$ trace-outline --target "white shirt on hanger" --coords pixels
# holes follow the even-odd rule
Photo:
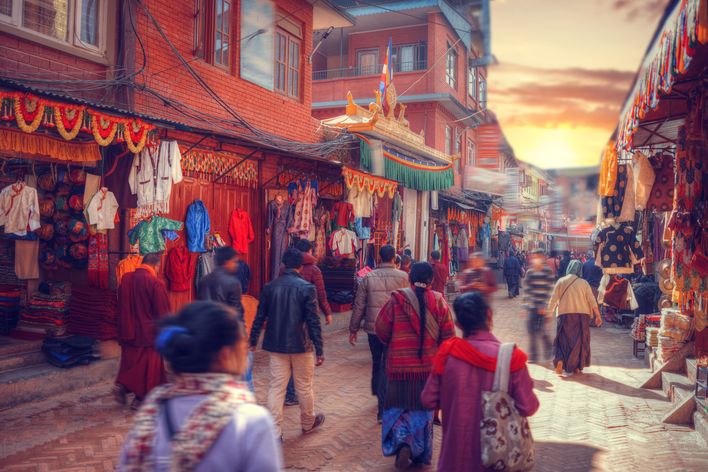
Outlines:
[[[139,218],[150,216],[157,213],[169,213],[169,203],[173,184],[180,183],[183,179],[181,164],[181,155],[177,141],[162,141],[158,150],[146,146],[142,152],[135,155],[129,178],[129,183],[132,194],[137,194],[138,204],[136,215]]]
[[[87,209],[87,219],[90,225],[96,225],[97,230],[115,229],[115,216],[119,206],[114,194],[105,187],[102,187],[93,197],[90,202]]]
[[[41,226],[40,221],[38,198],[36,189],[28,186],[23,182],[19,182],[3,189],[0,193],[0,226],[5,226],[5,234],[13,234],[19,236],[26,236],[28,227],[30,231],[35,231]]]

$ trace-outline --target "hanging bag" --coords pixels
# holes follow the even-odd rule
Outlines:
[[[508,391],[510,376],[510,364],[515,343],[505,343],[500,346],[492,391],[482,392],[481,449],[482,465],[486,468],[508,472],[528,471],[533,468],[535,461],[535,453],[533,439],[527,418],[520,415]]]

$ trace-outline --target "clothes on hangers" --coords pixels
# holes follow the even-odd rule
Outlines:
[[[271,239],[270,258],[270,273],[271,279],[275,278],[279,272],[282,257],[287,249],[289,241],[288,233],[293,224],[293,206],[287,201],[278,202],[277,200],[273,200],[268,204],[267,225],[267,230],[269,231]]]
[[[105,289],[109,288],[108,235],[104,232],[97,232],[89,236],[88,245],[88,258],[87,277],[89,286]]]
[[[4,226],[4,232],[7,234],[13,234],[17,236],[26,236],[29,231],[35,231],[41,226],[40,219],[38,198],[36,189],[28,185],[23,181],[20,181],[7,187],[0,191],[0,226]]]
[[[635,181],[635,204],[636,210],[643,210],[646,208],[656,176],[653,168],[646,155],[640,152],[636,152],[634,158],[633,170]]]
[[[143,258],[142,255],[134,254],[129,254],[126,258],[122,259],[117,265],[115,270],[116,272],[116,278],[119,286],[125,274],[134,272],[141,263]]]
[[[107,187],[101,187],[94,195],[90,201],[86,210],[87,218],[88,223],[96,226],[96,230],[106,230],[115,228],[115,219],[118,208],[118,203],[113,193],[109,191]]]
[[[195,267],[194,260],[187,247],[182,246],[173,248],[168,252],[164,274],[169,282],[169,289],[173,292],[182,292],[189,291],[193,277]]]
[[[661,212],[671,211],[673,207],[674,187],[674,159],[670,154],[655,156],[654,160],[655,178],[647,204],[647,209],[652,211]]]
[[[86,178],[83,197],[83,204],[86,209],[89,205],[94,196],[99,190],[101,187],[101,176],[88,173],[86,173]]]
[[[633,166],[629,165],[625,166],[626,172],[626,183],[621,210],[618,220],[620,222],[633,222],[635,218],[635,187]]]
[[[207,237],[211,230],[211,221],[207,209],[202,200],[197,199],[190,204],[187,210],[186,221],[185,223],[187,236],[187,249],[191,252],[201,253],[206,251],[205,243]]]
[[[331,234],[329,244],[332,251],[335,256],[342,256],[344,257],[353,255],[359,248],[358,238],[356,233],[345,228],[341,228]]]
[[[349,228],[354,223],[355,219],[352,203],[340,201],[335,204],[332,210],[332,220],[335,228]]]
[[[166,230],[173,230],[177,231],[182,230],[183,226],[181,222],[158,216],[154,216],[149,219],[141,221],[133,228],[128,232],[129,240],[131,245],[139,244],[139,250],[141,255],[152,253],[163,252],[165,249],[165,239],[163,233]]]
[[[248,212],[240,208],[235,210],[231,214],[229,224],[229,234],[232,239],[232,246],[240,255],[247,255],[248,253],[250,243],[254,242],[255,236],[253,226]]]
[[[330,230],[330,215],[328,211],[322,207],[318,207],[315,212],[315,220],[314,218],[315,230],[314,256],[318,261],[326,256],[327,235]]]
[[[615,182],[615,190],[612,196],[607,196],[602,198],[603,212],[603,216],[605,219],[612,218],[618,218],[620,217],[627,185],[627,167],[624,163],[617,166],[617,174]]]
[[[596,237],[594,243],[594,249],[596,256],[596,265],[602,267],[605,274],[626,274],[634,272],[634,264],[639,262],[644,256],[643,252],[637,239],[634,229],[627,223],[613,224],[601,230]]]
[[[138,205],[136,217],[140,218],[160,213],[169,213],[170,198],[173,184],[180,183],[183,179],[181,164],[181,156],[177,141],[162,141],[157,150],[150,146],[146,146],[141,153],[135,155],[129,177],[129,184],[132,193],[137,195]]]
[[[349,191],[347,199],[348,203],[351,203],[353,208],[354,216],[358,218],[367,218],[371,217],[372,203],[372,193],[368,192],[366,188],[360,190],[355,184]]]
[[[598,302],[605,305],[624,310],[626,309],[635,310],[639,307],[633,288],[628,280],[618,275],[613,275],[605,274],[601,280],[598,290]]]

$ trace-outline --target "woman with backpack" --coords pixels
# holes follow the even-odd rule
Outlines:
[[[598,327],[602,324],[602,320],[596,299],[588,282],[581,278],[582,264],[579,260],[571,260],[568,265],[565,276],[556,281],[548,306],[548,313],[552,313],[557,309],[557,323],[556,336],[553,343],[553,349],[554,355],[553,364],[558,375],[562,375],[564,370],[567,376],[582,372],[583,368],[589,366],[591,354],[590,343],[590,321],[593,317]]]
[[[435,358],[432,372],[422,393],[421,401],[424,407],[432,409],[442,408],[443,438],[437,470],[443,472],[480,471],[485,470],[482,458],[482,430],[480,426],[483,416],[483,392],[493,391],[497,358],[501,345],[500,341],[490,332],[492,324],[492,312],[483,295],[477,292],[468,292],[458,297],[454,303],[457,326],[464,332],[464,338],[453,338],[443,344]],[[516,347],[511,355],[508,392],[519,414],[524,417],[533,415],[539,409],[539,402],[533,391],[533,383],[526,365],[527,355]]]
[[[282,453],[276,437],[272,419],[267,410],[255,404],[255,400],[247,385],[240,380],[247,367],[247,339],[242,321],[231,308],[211,302],[197,302],[186,306],[175,316],[166,319],[156,341],[156,348],[166,359],[175,375],[174,382],[153,389],[142,404],[122,450],[118,471],[168,471],[172,470],[209,471],[275,472],[282,470]]]
[[[376,333],[381,342],[386,346],[385,369],[387,381],[382,422],[382,447],[384,456],[396,456],[396,467],[403,470],[413,464],[431,464],[433,445],[433,421],[434,411],[423,406],[420,395],[432,368],[432,361],[441,343],[455,335],[451,311],[442,294],[431,289],[433,278],[433,267],[426,262],[412,264],[409,279],[412,287],[397,290],[391,294],[391,298],[381,310],[376,321]]]

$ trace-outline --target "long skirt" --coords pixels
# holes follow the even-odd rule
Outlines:
[[[409,410],[398,408],[386,408],[383,413],[382,432],[382,448],[384,456],[395,456],[402,446],[408,446],[411,450],[411,458],[415,463],[428,465],[432,463],[433,443],[433,411],[425,410]]]
[[[121,348],[121,355],[120,366],[116,382],[126,388],[127,391],[133,393],[139,400],[143,400],[150,390],[166,382],[166,376],[163,359],[155,348],[147,347],[135,347],[122,345]]]
[[[563,361],[564,370],[569,373],[573,373],[577,368],[581,370],[586,367],[590,366],[591,351],[590,344],[590,316],[585,314],[564,314],[557,317],[557,330],[555,339],[553,344],[554,358],[554,366],[560,361]]]

